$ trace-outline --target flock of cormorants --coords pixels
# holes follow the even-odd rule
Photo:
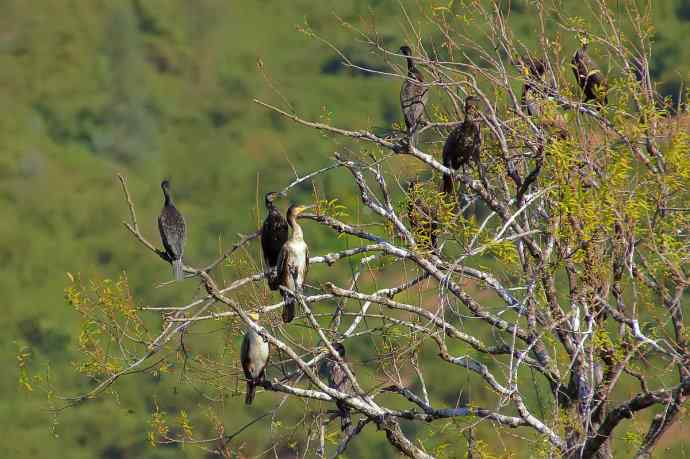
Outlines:
[[[284,218],[273,202],[280,197],[280,193],[270,192],[265,195],[266,217],[261,228],[261,243],[268,286],[272,290],[280,290],[284,303],[282,318],[285,323],[291,322],[295,315],[295,298],[292,293],[300,294],[309,268],[309,249],[297,219],[302,212],[312,206],[290,205]],[[472,162],[480,166],[481,137],[480,126],[480,99],[469,95],[465,100],[464,108],[465,120],[450,132],[443,149],[443,165],[453,170],[463,169]],[[186,222],[171,198],[169,180],[165,180],[160,184],[164,195],[164,205],[157,221],[166,257],[170,263],[176,280],[183,279],[183,256],[186,233]],[[406,57],[408,73],[400,92],[400,102],[411,145],[424,121],[429,86],[424,85],[423,77],[408,46],[401,46],[400,51]],[[241,362],[247,382],[245,404],[252,404],[256,387],[263,379],[269,356],[269,344],[250,327],[244,337],[241,349]],[[587,41],[583,40],[581,49],[577,51],[571,62],[577,82],[583,92],[585,103],[593,100],[606,105],[607,83],[587,53]],[[527,79],[523,87],[522,102],[529,115],[536,116],[541,114],[537,98],[543,93],[534,83],[542,79],[547,69],[543,60],[522,57],[519,62]],[[417,234],[425,235],[431,243],[435,248],[437,224],[433,209],[429,209],[421,199],[411,200],[408,209],[408,216]],[[352,394],[352,382],[347,378],[346,373],[336,360],[327,360],[325,366],[331,388]],[[343,431],[350,425],[349,409],[339,400],[337,406]],[[442,189],[448,196],[454,193],[453,176],[444,174]],[[345,349],[342,343],[333,343],[342,360],[345,356]],[[418,182],[410,181],[408,191],[413,195]],[[251,313],[251,319],[258,322],[258,314]]]

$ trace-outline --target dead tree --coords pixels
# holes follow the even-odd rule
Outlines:
[[[545,457],[593,458],[613,457],[611,437],[631,417],[645,433],[636,446],[636,457],[648,457],[664,433],[678,420],[690,390],[690,358],[686,316],[690,266],[688,203],[690,199],[690,137],[668,122],[663,128],[652,97],[641,91],[634,77],[622,84],[606,106],[595,109],[580,101],[568,60],[576,43],[561,43],[541,32],[545,81],[530,79],[530,90],[540,91],[542,110],[565,116],[568,136],[554,136],[535,113],[527,113],[514,89],[524,86],[527,76],[509,65],[523,55],[537,55],[514,40],[499,3],[466,11],[486,28],[475,31],[454,26],[448,17],[431,17],[438,33],[424,52],[415,60],[429,73],[428,91],[443,100],[419,133],[419,142],[376,134],[366,126],[353,127],[331,126],[257,100],[259,105],[302,126],[361,143],[363,152],[336,153],[328,166],[288,183],[278,194],[289,196],[296,186],[324,174],[347,174],[361,206],[367,209],[363,222],[338,214],[328,202],[318,202],[315,212],[303,215],[306,239],[314,225],[353,241],[347,250],[318,252],[309,259],[315,284],[303,292],[286,292],[298,302],[295,322],[283,326],[277,314],[284,302],[271,303],[261,264],[224,283],[213,272],[225,260],[242,255],[260,232],[242,238],[221,257],[205,266],[183,266],[189,288],[204,287],[202,297],[187,304],[141,310],[124,307],[103,321],[122,349],[121,366],[96,366],[97,386],[76,400],[95,398],[118,380],[184,357],[185,332],[204,322],[222,320],[253,330],[271,345],[273,356],[256,399],[270,398],[280,405],[278,394],[323,404],[304,404],[317,417],[316,428],[299,431],[303,450],[324,457],[329,449],[324,440],[326,429],[336,429],[340,440],[330,453],[342,454],[365,428],[377,428],[394,449],[411,458],[435,457],[432,450],[403,431],[401,423],[435,424],[451,419],[480,439],[482,426],[491,425],[493,433],[517,428],[526,449],[543,452]],[[440,159],[443,139],[461,120],[459,107],[469,94],[481,100],[480,122],[485,136],[481,153],[486,172],[449,169]],[[405,216],[411,198],[394,164],[409,157],[428,171],[426,203],[434,208],[434,250],[424,250]],[[450,405],[438,400],[423,368],[438,360],[449,375],[473,375],[472,384],[485,386],[490,400]],[[592,42],[609,54],[610,75],[630,75],[630,54],[625,41],[605,2],[597,2],[601,29],[585,31]],[[369,356],[377,364],[377,381],[362,381],[354,357],[344,360],[337,350],[342,342],[348,347],[362,337],[387,345],[388,352]],[[480,218],[466,218],[456,206],[443,207],[439,183],[447,175],[488,212]],[[138,227],[134,201],[121,177],[130,215],[125,228],[153,257],[165,255]],[[383,59],[396,57],[398,51],[382,47],[374,30],[358,30],[358,39]],[[339,368],[349,390],[342,391],[317,370],[326,359]],[[152,334],[137,325],[145,314],[163,314],[163,327]],[[349,278],[333,278],[328,267],[351,260],[356,267]],[[157,441],[195,444],[199,440],[160,429]],[[534,12],[540,23],[560,14],[540,3]],[[391,58],[393,86],[409,77]],[[219,426],[220,435],[206,440],[228,450],[230,439]],[[529,394],[537,385],[545,387],[542,410]],[[343,431],[332,421],[345,411],[353,418]],[[629,114],[631,99],[646,113],[645,121]],[[583,33],[564,19],[559,26],[571,36]],[[77,281],[69,301],[84,306]],[[358,286],[364,272],[374,274],[377,283]],[[409,292],[423,292],[434,301],[415,301]],[[453,448],[465,448],[462,435],[455,435]],[[466,50],[456,56],[437,54],[441,50]],[[87,318],[99,308],[78,308]],[[643,415],[655,406],[661,410],[657,416]],[[231,376],[218,369],[219,380],[227,381]],[[248,287],[264,294],[241,295]],[[251,318],[250,312],[260,314],[262,326]],[[635,37],[648,49],[646,34]],[[304,334],[292,335],[298,323]],[[341,53],[346,65],[355,66]]]

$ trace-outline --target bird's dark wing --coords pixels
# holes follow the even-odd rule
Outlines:
[[[542,114],[542,109],[538,99],[538,95],[534,91],[529,85],[523,85],[523,92],[521,98],[521,102],[522,106],[526,108],[528,115],[533,116],[538,116]]]
[[[289,252],[285,243],[281,248],[276,265],[276,280],[278,285],[287,286],[287,280],[290,275],[288,265]]]
[[[425,106],[428,96],[428,88],[422,85],[423,79],[420,71],[414,74],[410,74],[401,87],[400,100],[403,113],[408,130],[415,130],[418,124],[422,119],[424,115]]]
[[[459,152],[459,160],[460,166],[468,164],[471,160],[478,161],[479,157],[478,153],[481,145],[481,138],[479,129],[477,123],[467,120],[466,120],[459,126],[459,144],[458,148]]]
[[[278,213],[271,212],[266,218],[263,224],[262,229],[261,240],[264,259],[269,268],[276,267],[279,254],[283,244],[288,240],[288,226],[284,217]]]
[[[173,206],[164,206],[158,220],[160,234],[164,247],[172,259],[179,259],[183,256],[184,245],[186,237],[186,223],[181,213]]]
[[[329,387],[350,395],[354,395],[354,389],[351,382],[340,364],[334,361],[328,361],[329,375]],[[351,423],[350,412],[349,408],[346,404],[339,400],[336,400],[336,406],[341,417],[341,430],[345,431]]]
[[[253,378],[251,372],[249,354],[249,339],[247,335],[245,335],[242,342],[241,349],[240,358],[242,367],[246,378],[251,380]]]
[[[458,137],[459,131],[458,126],[452,130],[448,136],[444,145],[443,152],[443,162],[444,166],[455,169],[459,168],[458,159]]]
[[[305,259],[304,276],[303,276],[306,283],[306,278],[308,273],[310,264],[309,263],[310,253],[308,245],[306,246],[305,255]]]
[[[354,390],[351,382],[346,373],[340,364],[334,361],[331,361],[330,364],[329,386],[332,388],[350,395],[354,395]]]

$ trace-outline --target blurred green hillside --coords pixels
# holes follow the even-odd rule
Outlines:
[[[174,416],[181,408],[191,412],[205,405],[203,397],[176,378],[132,377],[119,381],[115,393],[55,415],[40,387],[21,388],[17,354],[27,354],[29,371],[49,375],[60,395],[78,395],[90,386],[75,370],[78,317],[63,300],[69,272],[84,279],[118,278],[125,271],[137,303],[146,305],[179,304],[194,297],[188,286],[152,288],[171,277],[169,266],[142,250],[120,225],[128,212],[115,174],[126,174],[143,231],[157,242],[156,217],[161,206],[160,179],[170,176],[177,203],[189,224],[188,260],[192,265],[207,263],[241,234],[255,231],[262,216],[262,194],[286,185],[295,176],[328,165],[334,151],[351,147],[290,123],[251,102],[254,97],[296,111],[309,120],[329,116],[335,125],[387,129],[400,122],[397,80],[354,72],[343,66],[333,50],[299,30],[306,25],[347,52],[360,65],[389,70],[340,20],[360,25],[374,17],[384,45],[394,50],[409,36],[397,0],[327,1],[120,0],[114,1],[0,0],[0,211],[0,278],[6,331],[0,337],[2,360],[13,363],[0,377],[0,424],[3,428],[0,458],[204,458],[203,449],[148,446],[146,435],[155,404]],[[685,0],[662,0],[653,2],[658,34],[652,73],[667,94],[675,95],[690,72],[690,7]],[[276,401],[272,396],[246,411],[239,397],[229,399],[224,419],[228,429],[236,429]],[[318,181],[320,195],[353,204],[348,176],[331,173]],[[529,46],[534,25],[527,0],[509,1],[515,30]],[[373,432],[353,443],[350,455],[393,457],[392,451]],[[270,420],[248,429],[237,441],[249,453],[260,453]],[[321,234],[312,234],[312,253],[341,248],[345,242],[328,240]],[[312,188],[306,183],[290,198],[310,200]],[[429,4],[404,2],[413,19]],[[578,2],[571,13],[587,15],[588,7]],[[442,367],[430,372],[442,376]],[[229,332],[224,339],[237,341]]]

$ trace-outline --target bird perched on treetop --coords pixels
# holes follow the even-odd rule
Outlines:
[[[274,192],[270,192],[265,195],[265,206],[268,212],[263,224],[261,232],[261,242],[267,278],[269,286],[271,290],[276,290],[280,287],[278,286],[276,269],[280,252],[284,244],[288,239],[289,232],[287,221],[274,204],[274,200],[278,198],[279,194]]]
[[[331,356],[326,363],[326,367],[328,374],[328,379],[329,387],[347,394],[354,395],[353,385],[340,363]],[[341,431],[345,431],[351,424],[350,408],[340,400],[335,401],[341,421]],[[345,346],[341,343],[333,343],[332,346],[343,360],[345,359]]]
[[[588,102],[594,100],[603,105],[608,104],[608,99],[607,95],[608,89],[608,85],[607,81],[598,68],[596,64],[589,56],[587,52],[589,43],[589,39],[587,35],[583,35],[580,39],[581,43],[581,48],[577,50],[571,62],[574,74],[578,84],[584,93],[584,102]]]
[[[304,240],[302,228],[297,222],[297,217],[305,210],[314,206],[295,205],[291,205],[287,212],[287,221],[292,230],[292,234],[288,240],[284,243],[279,254],[276,270],[277,272],[277,285],[285,287],[295,293],[301,294],[304,281],[308,271],[309,263],[309,251],[308,246]],[[280,290],[285,302],[283,309],[282,317],[284,322],[288,323],[293,320],[295,313],[295,298],[286,291]]]
[[[416,66],[413,58],[411,49],[407,45],[400,47],[400,52],[406,56],[408,72],[407,76],[401,88],[400,97],[401,106],[411,144],[414,143],[414,139],[418,130],[423,123],[425,107],[428,97],[428,87],[423,86],[424,80],[422,74]]]
[[[479,110],[480,100],[474,96],[468,96],[465,100],[464,113],[465,111],[465,118],[463,122],[454,128],[449,135],[444,146],[443,153],[443,165],[451,169],[456,170],[463,166],[463,168],[473,160],[478,166],[480,162],[481,138],[479,119]],[[443,190],[448,197],[453,194],[453,180],[452,176],[448,174],[444,174],[443,181]]]
[[[250,405],[253,401],[257,384],[263,380],[265,371],[269,357],[269,345],[253,328],[249,327],[245,334],[242,342],[240,358],[242,367],[245,375],[247,386],[245,400],[245,404]],[[259,317],[257,313],[252,312],[249,315],[252,320],[258,323]]]
[[[170,184],[169,180],[165,180],[160,184],[164,194],[164,205],[158,218],[158,224],[162,242],[165,249],[167,258],[171,262],[175,279],[179,281],[183,278],[183,262],[182,260],[186,238],[186,224],[182,215],[175,206],[172,198],[170,194]]]

